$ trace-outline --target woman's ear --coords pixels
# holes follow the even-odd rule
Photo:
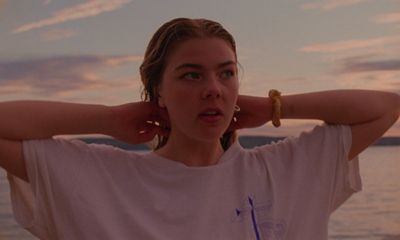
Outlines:
[[[164,108],[166,107],[164,101],[162,97],[162,93],[161,84],[157,86],[156,90],[157,98],[157,102],[159,107]]]

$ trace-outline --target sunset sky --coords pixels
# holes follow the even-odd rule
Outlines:
[[[391,91],[400,94],[400,0],[235,0],[95,0],[0,0],[0,101],[23,99],[37,99],[114,105],[140,100],[140,82],[138,69],[147,43],[154,32],[162,23],[176,17],[207,18],[221,22],[235,36],[237,43],[239,60],[244,70],[241,75],[240,93],[266,97],[269,88],[279,89],[283,94],[290,94],[339,89],[365,89]],[[294,135],[315,125],[318,121],[283,120],[281,128],[275,129],[269,124],[258,129],[244,130],[242,134]],[[400,136],[400,122],[399,120],[385,136]]]

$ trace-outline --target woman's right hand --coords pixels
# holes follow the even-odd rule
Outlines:
[[[132,144],[138,144],[150,141],[157,135],[168,136],[170,131],[170,124],[167,110],[158,106],[157,104],[150,102],[135,102],[111,107],[113,112],[112,123],[109,135],[119,140]]]

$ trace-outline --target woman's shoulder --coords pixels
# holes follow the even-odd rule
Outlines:
[[[338,151],[349,144],[351,136],[349,126],[343,125],[331,125],[325,123],[314,126],[310,129],[301,131],[299,134],[286,137],[263,145],[257,146],[249,150],[249,153],[255,155],[259,158],[270,158],[277,159],[279,158],[290,159],[296,156],[307,156],[320,155],[325,153]]]

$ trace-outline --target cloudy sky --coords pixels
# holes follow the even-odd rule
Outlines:
[[[102,0],[0,0],[0,101],[23,99],[38,99],[113,105],[140,100],[141,87],[138,71],[147,42],[156,29],[164,22],[176,17],[209,18],[220,22],[235,36],[238,47],[239,60],[244,69],[241,78],[241,94],[265,96],[270,88],[278,89],[285,94],[291,94],[338,89],[369,89],[389,91],[400,94],[400,0],[231,0]],[[242,132],[251,134],[292,135],[310,128],[319,121],[282,120],[283,127],[276,129],[270,125]],[[400,120],[385,136],[400,136]]]

